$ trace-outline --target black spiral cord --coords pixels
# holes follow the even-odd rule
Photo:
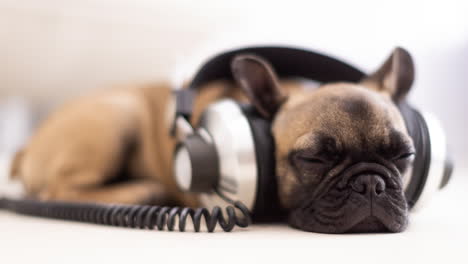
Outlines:
[[[236,226],[244,228],[251,224],[251,218],[250,213],[246,206],[239,202],[233,202],[233,206],[227,206],[225,209],[227,216],[227,220],[223,215],[222,209],[218,206],[214,207],[211,212],[205,208],[199,208],[195,209],[184,207],[150,206],[132,205],[114,205],[85,203],[63,202],[46,202],[34,200],[0,198],[0,208],[21,214],[35,216],[65,220],[76,221],[105,225],[153,230],[154,229],[174,231],[178,219],[178,230],[184,233],[187,223],[187,217],[191,218],[195,232],[200,232],[202,219],[204,218],[208,232],[213,232],[218,224],[226,232],[230,232]],[[234,209],[237,208],[244,217],[238,218]]]

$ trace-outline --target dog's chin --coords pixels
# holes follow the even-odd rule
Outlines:
[[[391,232],[386,225],[383,224],[381,220],[374,216],[369,216],[363,219],[363,220],[346,231],[346,233],[370,233],[387,232]]]
[[[315,201],[306,205],[306,204],[292,211],[289,216],[289,222],[291,226],[306,231],[322,233],[331,233],[335,234],[344,233],[380,233],[389,232],[393,233],[405,231],[408,221],[408,211],[406,201],[402,193],[396,193],[390,194],[371,200],[359,195],[352,193],[347,193],[341,203],[339,197],[336,203],[331,204],[329,199]],[[336,193],[329,195],[336,198]]]

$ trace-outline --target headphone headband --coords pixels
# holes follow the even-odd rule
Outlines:
[[[231,61],[236,55],[246,53],[252,53],[266,59],[274,68],[276,73],[281,77],[300,77],[315,80],[321,82],[333,82],[340,81],[357,82],[361,80],[365,75],[362,71],[346,63],[331,57],[311,51],[297,48],[293,48],[274,46],[264,46],[260,47],[250,47],[233,50],[222,53],[208,60],[195,75],[187,89],[181,89],[177,91],[176,98],[176,120],[180,115],[189,121],[192,114],[194,98],[198,87],[209,82],[222,79],[227,80],[233,80],[231,69]]]

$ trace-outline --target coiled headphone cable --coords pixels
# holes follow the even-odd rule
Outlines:
[[[227,218],[224,217],[222,210],[219,206],[214,207],[211,212],[206,208],[171,207],[163,206],[131,205],[121,205],[47,201],[48,202],[26,199],[16,199],[0,198],[0,208],[20,214],[65,220],[76,221],[104,225],[143,229],[155,229],[172,231],[176,230],[176,223],[178,220],[178,231],[183,232],[186,230],[187,220],[189,216],[192,220],[194,231],[199,232],[201,228],[202,219],[204,218],[208,232],[213,232],[218,224],[224,232],[230,232],[236,226],[244,228],[250,225],[252,221],[249,211],[245,205],[238,201],[234,202],[217,192],[216,193],[222,198],[232,204],[226,207],[225,211]],[[236,214],[237,208],[242,216],[240,219]]]

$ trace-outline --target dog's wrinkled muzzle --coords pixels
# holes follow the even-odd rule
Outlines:
[[[402,188],[402,182],[399,175],[392,174],[390,170],[379,164],[373,163],[358,163],[345,170],[339,177],[338,182],[328,190],[325,190],[319,198],[315,199],[308,204],[293,212],[291,220],[295,226],[301,229],[317,232],[332,233],[359,232],[400,232],[404,230],[407,224],[407,205]]]
[[[359,163],[346,171],[343,176],[347,186],[351,191],[350,198],[356,200],[360,200],[360,210],[356,211],[356,220],[360,220],[346,232],[376,232],[383,231],[398,232],[403,230],[407,224],[407,209],[406,202],[403,196],[402,185],[399,175],[394,175],[387,169],[381,165],[373,163]]]
[[[382,178],[382,177],[377,174],[362,174],[364,175],[359,175],[350,185],[353,191],[363,195],[368,196],[372,199],[372,197],[381,195],[385,190],[385,182]]]

